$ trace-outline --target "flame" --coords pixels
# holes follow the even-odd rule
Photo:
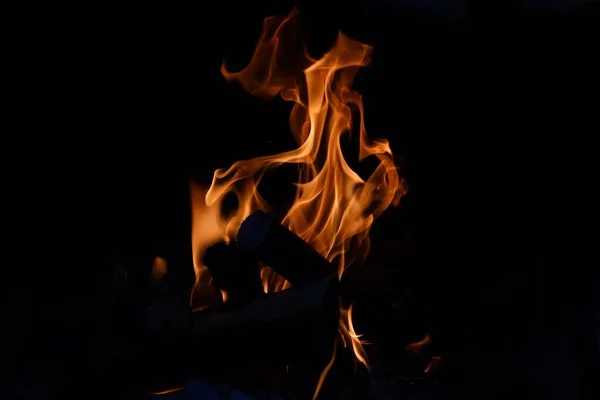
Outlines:
[[[431,339],[430,335],[426,333],[423,339],[419,341],[412,343],[409,344],[405,346],[405,350],[409,352],[417,354],[422,352],[424,348],[430,344],[431,343]]]
[[[238,72],[229,72],[224,63],[220,71],[227,80],[235,81],[247,91],[258,96],[270,98],[280,95],[283,99],[294,103],[289,120],[291,131],[299,145],[296,149],[282,153],[235,162],[230,168],[215,170],[210,188],[206,191],[192,184],[193,231],[192,235],[197,282],[195,294],[210,292],[210,278],[201,261],[204,250],[216,241],[234,237],[243,219],[256,210],[268,211],[269,206],[258,192],[257,187],[266,172],[285,163],[297,163],[299,172],[294,202],[281,222],[338,267],[339,278],[349,265],[366,257],[370,246],[368,233],[373,221],[392,204],[397,205],[406,191],[405,182],[399,177],[388,141],[383,139],[371,140],[367,136],[361,95],[350,88],[359,68],[368,65],[373,48],[348,37],[340,32],[331,50],[318,60],[314,59],[300,46],[296,37],[298,11],[295,9],[285,17],[269,17],[264,20],[262,32],[252,58],[247,67]],[[370,157],[378,158],[378,165],[365,180],[348,165],[341,148],[342,139],[349,139],[353,130],[358,132],[358,162]],[[356,358],[363,364],[368,365],[364,348],[352,325],[352,307],[341,312],[340,330],[344,343],[351,343]],[[266,291],[284,290],[290,284],[266,267],[260,272]],[[224,221],[219,212],[222,199],[230,191],[237,195],[239,207],[235,214]],[[353,111],[359,118],[353,122]]]
[[[332,367],[336,357],[338,344],[337,340],[334,341],[332,356],[329,362],[328,362],[320,376],[315,389],[312,400],[316,400],[317,399],[322,387],[326,377],[328,374],[331,368]]]
[[[429,373],[435,371],[439,366],[441,359],[441,357],[437,356],[432,356],[429,363],[428,364],[425,368],[423,372],[425,373]]]
[[[164,258],[156,256],[153,262],[151,274],[151,280],[153,284],[158,284],[167,272],[167,268],[168,264]]]
[[[192,212],[192,232],[191,237],[192,241],[193,261],[196,278],[190,301],[190,304],[195,311],[209,307],[215,300],[220,292],[212,284],[212,278],[207,268],[203,263],[204,254],[207,248],[223,239],[228,239],[224,233],[225,225],[220,215],[220,202],[213,203],[211,206],[207,205],[205,200],[206,194],[206,190],[200,186],[190,182],[190,192]]]
[[[185,389],[185,388],[181,386],[177,386],[179,387],[176,387],[168,389],[162,391],[154,392],[150,393],[154,396],[159,396],[174,393],[183,393]]]
[[[348,344],[345,338],[349,338],[356,359],[368,369],[369,367],[367,355],[363,345],[370,343],[361,339],[361,335],[356,333],[353,325],[352,316],[352,306],[351,304],[347,310],[341,307],[340,312],[340,325],[339,329],[343,342],[345,348]]]

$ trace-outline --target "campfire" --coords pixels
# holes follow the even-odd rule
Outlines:
[[[351,88],[358,69],[369,64],[372,48],[339,32],[333,47],[318,59],[311,57],[298,37],[298,10],[285,16],[266,18],[252,59],[242,71],[230,72],[224,62],[221,70],[224,77],[251,94],[267,99],[278,97],[293,104],[288,124],[298,146],[293,150],[236,162],[228,168],[215,170],[210,187],[191,182],[193,260],[196,279],[193,288],[186,293],[164,294],[165,279],[168,275],[168,260],[156,259],[153,269],[153,281],[159,283],[146,315],[147,346],[155,347],[151,360],[145,354],[136,360],[136,367],[141,368],[149,391],[159,394],[181,389],[182,376],[204,382],[226,382],[230,379],[262,382],[255,371],[269,371],[261,376],[287,375],[282,381],[297,383],[280,389],[294,392],[296,398],[317,398],[331,368],[341,350],[352,356],[356,365],[369,366],[365,343],[353,325],[353,306],[339,297],[339,282],[347,269],[364,262],[370,248],[369,233],[373,221],[392,205],[397,205],[408,189],[397,170],[388,140],[368,138],[361,95]],[[297,166],[296,193],[291,204],[268,204],[260,194],[259,183],[268,172],[285,164]],[[235,197],[236,207],[227,207],[227,198]]]

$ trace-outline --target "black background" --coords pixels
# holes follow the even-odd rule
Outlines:
[[[519,2],[466,2],[461,15],[414,5],[307,1],[301,4],[301,17],[308,46],[315,55],[329,48],[338,29],[375,47],[373,65],[360,73],[355,86],[364,96],[369,134],[389,138],[410,189],[400,208],[388,211],[374,227],[372,270],[355,272],[364,289],[388,300],[409,302],[444,350],[461,354],[473,365],[473,376],[492,375],[490,384],[507,391],[523,387],[559,397],[591,391],[591,381],[577,378],[592,375],[597,353],[597,258],[594,251],[597,212],[596,151],[598,92],[594,77],[598,67],[598,5],[591,2],[576,8],[522,8]],[[176,261],[182,271],[190,271],[188,177],[208,183],[213,170],[243,158],[280,151],[293,145],[286,126],[290,106],[279,100],[266,103],[254,99],[220,77],[219,64],[227,58],[233,70],[248,61],[265,16],[288,12],[292,2],[203,2],[191,1],[32,7],[21,11],[10,37],[15,73],[8,76],[15,89],[7,110],[11,117],[2,156],[6,203],[3,214],[7,248],[5,258],[9,357],[23,384],[49,367],[60,380],[66,377],[102,324],[111,263],[128,257],[151,260],[158,253]]]

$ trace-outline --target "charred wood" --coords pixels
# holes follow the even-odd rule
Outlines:
[[[211,309],[192,314],[192,322],[185,333],[180,331],[171,336],[140,338],[138,342],[129,343],[117,352],[115,347],[101,352],[101,362],[96,362],[94,375],[99,377],[98,384],[113,393],[122,393],[130,395],[143,392],[157,392],[182,385],[186,380],[195,379],[209,383],[223,383],[257,370],[272,370],[299,363],[321,365],[329,360],[336,335],[339,316],[338,301],[338,282],[334,275],[301,287],[296,287],[266,296],[238,310],[218,314]]]
[[[257,211],[244,220],[238,232],[238,241],[241,246],[285,278],[294,286],[306,284],[329,275],[335,272],[335,267],[302,239],[261,211]]]
[[[264,292],[261,281],[258,265],[256,260],[243,250],[234,242],[227,243],[221,242],[207,248],[203,262],[210,271],[216,286],[226,292],[227,297],[226,302],[234,308],[245,304],[264,296]]]

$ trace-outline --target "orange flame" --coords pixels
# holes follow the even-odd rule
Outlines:
[[[201,265],[201,258],[205,248],[218,240],[227,239],[235,235],[242,221],[255,210],[267,210],[268,206],[257,191],[257,186],[267,171],[285,163],[298,164],[299,173],[295,201],[281,222],[338,267],[339,278],[347,266],[366,257],[370,246],[368,234],[373,221],[392,204],[396,205],[406,192],[406,185],[398,175],[388,141],[383,139],[369,140],[365,128],[364,113],[361,95],[350,88],[359,67],[368,66],[372,47],[351,39],[340,32],[332,49],[318,60],[311,58],[303,48],[299,47],[296,37],[297,8],[289,14],[284,17],[269,17],[264,20],[262,32],[252,58],[247,67],[238,72],[229,72],[223,63],[221,70],[226,79],[238,82],[244,89],[255,95],[270,98],[279,94],[283,99],[294,103],[290,118],[290,127],[299,147],[291,151],[237,162],[227,169],[216,169],[210,188],[202,199],[202,189],[192,185],[194,261],[198,280],[195,293],[210,286],[206,268]],[[355,124],[358,129],[358,162],[372,156],[378,158],[379,164],[366,180],[362,178],[348,165],[342,153],[341,142],[344,135],[350,136]],[[342,310],[340,329],[344,343],[349,341],[358,360],[367,366],[367,359],[359,337],[353,328],[350,310]],[[225,222],[220,219],[219,211],[222,199],[230,191],[238,196],[239,207],[236,213]],[[266,291],[278,291],[290,286],[285,280],[266,267],[261,274]],[[353,110],[358,113],[358,122],[353,124]]]
[[[430,335],[426,333],[423,339],[419,341],[412,343],[409,344],[405,346],[405,350],[409,352],[417,354],[422,352],[424,348],[430,344],[431,343],[431,339]]]
[[[151,278],[151,282],[155,285],[159,284],[161,280],[167,272],[168,263],[164,258],[156,256],[154,260],[152,265]]]
[[[343,342],[344,347],[347,347],[347,342],[344,338],[349,338],[352,349],[357,360],[361,363],[369,370],[369,366],[366,352],[363,345],[370,343],[360,339],[362,335],[356,333],[353,325],[352,316],[352,305],[347,310],[341,307],[340,314],[340,325],[339,329]]]
[[[224,239],[224,234],[225,224],[222,220],[220,214],[220,203],[209,206],[205,203],[206,191],[207,190],[191,182],[190,187],[190,192],[192,212],[192,242],[193,260],[196,278],[190,301],[192,307],[196,310],[209,307],[212,303],[213,305],[219,293],[212,284],[212,278],[207,268],[202,262],[206,249],[219,241]]]

